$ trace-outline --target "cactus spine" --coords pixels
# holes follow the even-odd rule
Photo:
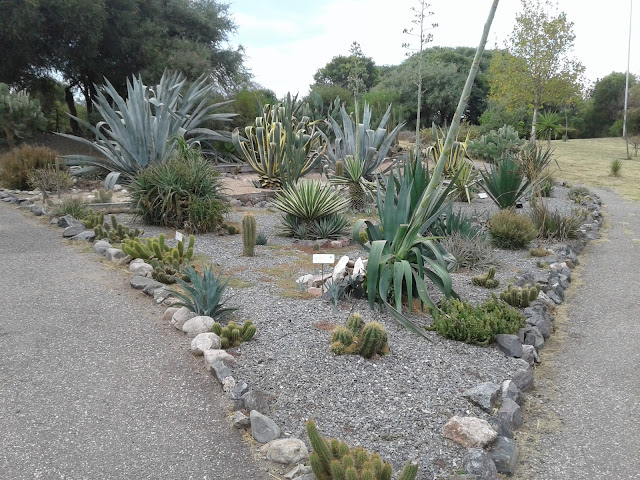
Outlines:
[[[486,288],[491,289],[495,288],[499,285],[499,281],[494,278],[496,271],[494,267],[490,267],[485,275],[481,276],[472,277],[472,285],[482,286]]]
[[[244,215],[242,222],[243,251],[243,256],[252,257],[255,255],[255,247],[257,238],[257,234],[256,221],[253,215],[248,213]]]

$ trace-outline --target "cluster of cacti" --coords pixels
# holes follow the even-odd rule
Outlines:
[[[95,197],[96,203],[110,203],[112,200],[113,195],[113,191],[108,191],[103,189],[99,189],[96,193]]]
[[[183,241],[179,241],[175,247],[171,247],[165,243],[165,237],[163,233],[158,236],[148,239],[134,238],[123,242],[122,249],[126,254],[134,258],[140,258],[146,261],[154,260],[171,265],[176,261],[180,264],[188,263],[192,259],[195,239],[193,235],[189,235],[189,242],[186,250]]]
[[[516,308],[525,308],[529,306],[531,302],[537,299],[540,291],[540,285],[526,285],[521,288],[517,287],[510,283],[507,288],[501,292],[500,297],[501,300]]]
[[[111,223],[103,223],[94,227],[94,231],[97,239],[106,239],[111,243],[120,243],[126,240],[135,239],[144,232],[142,229],[136,228],[132,230],[128,227],[117,223],[115,215],[110,216]]]
[[[381,355],[388,352],[388,339],[387,334],[383,326],[377,322],[371,322],[365,325],[364,320],[360,314],[354,313],[348,319],[345,327],[335,327],[331,336],[331,350],[335,355],[348,354],[358,354],[366,358],[370,358],[377,354]]]
[[[313,421],[308,421],[306,425],[307,432],[313,451],[310,456],[310,462],[313,472],[318,480],[391,480],[393,472],[390,464],[382,460],[378,454],[369,452],[362,447],[351,448],[346,444],[336,439],[328,440],[320,435]],[[418,472],[418,464],[414,462],[408,462],[397,480],[415,480]]]
[[[255,247],[257,239],[256,220],[252,214],[248,213],[244,215],[242,222],[243,251],[243,256],[251,257],[255,256]]]
[[[477,286],[481,286],[490,289],[496,288],[499,284],[498,280],[494,278],[496,271],[494,267],[490,267],[485,275],[472,277],[472,284]]]
[[[215,322],[212,327],[212,332],[216,333],[220,338],[221,348],[225,349],[231,347],[236,347],[242,342],[248,342],[253,338],[257,330],[251,320],[247,320],[242,326],[230,320],[224,328],[219,322]]]
[[[545,257],[549,255],[549,254],[548,250],[544,247],[540,247],[536,248],[531,248],[529,252],[531,256],[536,257]]]
[[[86,229],[95,229],[95,227],[103,225],[104,221],[104,212],[95,212],[90,210],[88,214],[82,219],[82,223],[84,224]]]
[[[186,268],[193,256],[194,240],[194,236],[190,234],[189,243],[186,249],[183,241],[179,241],[175,247],[171,247],[166,244],[164,234],[160,234],[159,236],[144,240],[139,238],[125,240],[122,246],[122,250],[128,255],[134,258],[140,258],[151,263],[153,269],[151,273],[153,279],[166,284],[174,284],[177,277],[188,283],[189,277],[186,272]]]

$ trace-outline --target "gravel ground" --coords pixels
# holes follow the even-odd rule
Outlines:
[[[311,270],[311,252],[290,239],[276,236],[279,214],[269,209],[237,208],[227,217],[229,222],[240,222],[245,211],[255,213],[260,232],[267,234],[269,245],[256,247],[256,258],[241,257],[242,239],[240,235],[220,236],[214,234],[196,235],[195,252],[205,256],[241,282],[228,289],[234,295],[228,304],[241,307],[234,317],[241,320],[252,319],[259,329],[253,341],[234,350],[237,360],[233,376],[275,397],[271,417],[282,427],[285,434],[306,440],[304,428],[306,419],[314,419],[322,433],[378,452],[398,469],[409,459],[418,459],[421,463],[420,479],[440,478],[453,472],[460,466],[464,449],[442,437],[443,426],[452,415],[469,415],[486,418],[487,414],[464,399],[461,392],[482,382],[499,382],[511,376],[517,369],[517,361],[506,357],[494,347],[482,348],[444,339],[431,331],[427,341],[401,328],[387,315],[370,309],[365,300],[350,300],[342,303],[338,311],[326,300],[305,298],[296,291],[295,279]],[[374,320],[381,322],[389,333],[390,354],[373,360],[366,360],[358,356],[335,356],[329,352],[330,327],[344,323],[351,312],[360,312],[367,321]],[[538,260],[549,261],[554,257],[540,259],[529,256],[528,251],[506,251],[497,249],[493,252],[502,289],[517,273],[541,271],[536,265]],[[453,274],[454,287],[463,299],[479,302],[491,295],[489,290],[471,285],[470,277],[479,273],[467,271]],[[456,206],[485,218],[497,209],[487,198]],[[557,187],[552,198],[547,200],[549,207],[568,213],[576,206],[566,198],[566,188]],[[366,256],[354,246],[336,251],[337,255]],[[167,230],[145,226],[145,236],[152,236]],[[430,316],[413,314],[415,323],[430,323]]]

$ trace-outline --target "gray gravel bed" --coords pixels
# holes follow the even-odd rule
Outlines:
[[[256,217],[259,231],[268,236],[268,246],[256,246],[256,257],[242,257],[242,235],[196,235],[195,250],[237,277],[248,282],[245,288],[228,288],[233,296],[228,304],[241,307],[234,315],[241,320],[251,319],[259,329],[254,340],[236,349],[237,363],[233,370],[234,377],[275,396],[272,417],[286,434],[306,440],[304,428],[306,419],[314,419],[322,433],[378,452],[398,469],[409,459],[421,460],[420,479],[440,478],[459,468],[464,449],[442,437],[443,426],[452,415],[468,415],[486,418],[487,414],[464,399],[461,392],[482,382],[499,383],[512,376],[517,369],[517,362],[505,356],[494,347],[479,347],[444,339],[429,331],[430,342],[401,328],[387,315],[370,309],[365,300],[351,300],[343,303],[337,312],[330,303],[321,299],[284,298],[272,275],[264,272],[270,269],[281,269],[280,277],[289,277],[292,287],[298,276],[307,273],[300,262],[310,257],[310,253],[298,250],[293,240],[275,235],[280,215],[267,209],[238,208],[228,215],[228,221],[240,222],[245,211],[251,211]],[[343,324],[352,310],[361,313],[367,321],[377,320],[388,330],[390,354],[373,360],[366,360],[358,356],[335,356],[329,352],[329,325]],[[495,249],[495,257],[500,285],[494,292],[498,294],[516,274],[537,269],[536,262],[554,259],[530,257],[528,250],[508,251]],[[462,298],[477,303],[490,296],[492,291],[471,285],[471,277],[479,272],[463,271],[452,274],[455,289]],[[483,219],[498,210],[490,200],[476,200],[472,205],[457,203],[455,208],[477,213]],[[566,199],[566,188],[556,187],[553,197],[546,200],[548,206],[568,214],[576,206]],[[145,236],[167,233],[167,229],[145,226]],[[340,250],[354,257],[365,253],[354,246]],[[430,323],[430,316],[413,314],[412,318],[419,324]],[[119,221],[130,222],[130,217],[121,215]]]

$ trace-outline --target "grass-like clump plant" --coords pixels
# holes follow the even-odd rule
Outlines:
[[[575,238],[585,217],[585,213],[574,209],[571,214],[566,215],[557,210],[551,211],[543,201],[533,201],[531,205],[530,217],[533,224],[538,231],[539,238],[546,239],[563,240]]]
[[[62,193],[67,191],[73,186],[73,180],[66,167],[60,167],[56,168],[54,165],[48,164],[47,166],[29,171],[27,174],[27,181],[31,189],[38,189],[46,196],[46,192],[57,192]]]
[[[157,225],[199,233],[215,231],[222,224],[223,216],[229,209],[229,204],[223,193],[223,186],[219,173],[203,156],[197,148],[188,146],[184,141],[179,139],[177,151],[167,160],[143,170],[135,176],[130,185],[130,194],[138,215],[148,224]]]
[[[54,205],[51,211],[51,215],[58,217],[70,215],[76,219],[81,220],[91,213],[92,213],[84,201],[76,196],[71,198],[65,199],[60,203]]]
[[[494,246],[505,249],[520,249],[526,247],[539,234],[529,216],[517,214],[514,210],[506,209],[498,212],[491,217],[489,221],[489,232],[491,237],[491,241]]]
[[[576,203],[580,204],[584,198],[592,195],[592,192],[588,188],[581,186],[577,186],[575,187],[571,187],[568,192],[568,198],[572,200]]]
[[[362,447],[350,448],[347,444],[336,439],[329,440],[322,437],[319,433],[313,421],[308,421],[306,425],[307,434],[313,450],[310,456],[310,464],[315,475],[318,480],[391,480],[393,473],[392,465],[383,461],[378,454],[369,452]],[[398,480],[415,480],[418,472],[418,462],[408,462],[398,477]]]
[[[474,236],[467,236],[457,231],[439,240],[440,245],[455,259],[455,270],[467,268],[474,269],[483,268],[493,263],[493,251],[490,243],[485,234],[480,233]]]
[[[621,176],[621,172],[623,163],[621,159],[613,159],[609,165],[610,169],[610,175],[614,177],[618,177]]]
[[[514,334],[526,324],[524,315],[492,294],[491,298],[486,300],[483,304],[475,306],[468,302],[454,299],[444,301],[439,309],[429,309],[434,319],[434,323],[427,329],[434,330],[444,337],[472,344],[486,345],[494,341],[497,334]]]
[[[40,147],[34,147],[25,145],[14,149],[0,156],[0,185],[8,189],[27,190],[30,188],[29,177],[30,173],[37,169],[43,169],[55,164],[56,152],[48,148]]]
[[[495,164],[492,164],[488,170],[480,171],[483,181],[481,186],[497,206],[501,209],[507,209],[514,208],[519,201],[523,198],[528,189],[530,183],[521,167],[516,161],[513,156],[507,156]]]
[[[173,289],[173,296],[178,299],[174,306],[183,306],[199,315],[208,316],[215,319],[238,309],[234,307],[225,307],[223,299],[224,292],[229,282],[230,276],[223,282],[221,273],[217,277],[211,264],[210,266],[202,265],[202,276],[191,265],[186,265],[185,270],[190,283],[180,278],[175,279],[177,283],[181,288],[181,290]]]

